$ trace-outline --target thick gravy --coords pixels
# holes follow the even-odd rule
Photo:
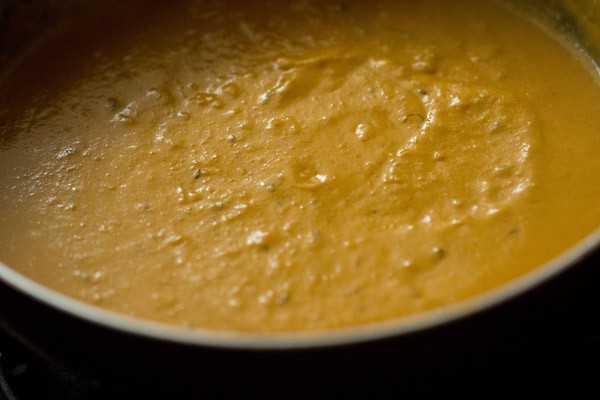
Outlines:
[[[351,326],[406,316],[457,302],[513,280],[557,256],[600,225],[599,80],[591,64],[565,42],[494,1],[369,1],[189,1],[148,8],[148,2],[126,3],[101,15],[90,15],[82,26],[58,33],[3,84],[0,93],[0,260],[37,281],[81,300],[136,317],[195,327],[248,331],[299,331]]]

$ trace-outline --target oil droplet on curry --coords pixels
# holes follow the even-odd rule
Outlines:
[[[291,331],[331,329],[392,319],[438,308],[482,293],[525,274],[565,251],[600,225],[600,135],[600,84],[592,64],[563,40],[494,1],[274,1],[257,2],[197,0],[148,8],[147,2],[128,3],[55,34],[3,84],[0,99],[0,244],[0,259],[12,268],[54,289],[87,302],[136,317],[192,327],[246,331]]]

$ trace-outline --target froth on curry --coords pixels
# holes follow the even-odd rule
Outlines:
[[[193,327],[243,331],[301,331],[345,327],[393,319],[447,306],[511,281],[561,254],[600,225],[599,80],[592,64],[567,41],[494,1],[277,1],[191,0],[162,6],[130,1],[88,16],[85,22],[54,34],[2,84],[0,92],[0,259],[12,268],[49,287],[86,302],[140,318]]]

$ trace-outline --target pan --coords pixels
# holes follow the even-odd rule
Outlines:
[[[158,397],[189,393],[211,397],[228,397],[259,393],[266,395],[290,395],[290,387],[299,398],[318,397],[333,387],[338,395],[371,394],[386,386],[372,383],[388,381],[400,382],[407,392],[428,393],[429,379],[423,374],[451,377],[443,382],[456,382],[456,372],[448,369],[448,364],[465,365],[464,355],[479,351],[489,355],[489,346],[503,336],[518,334],[515,326],[531,319],[557,287],[570,287],[575,276],[597,264],[600,232],[596,231],[563,254],[515,281],[471,299],[451,305],[442,312],[436,310],[398,320],[323,332],[291,333],[241,333],[181,328],[128,317],[88,305],[44,287],[0,263],[0,327],[42,357],[75,370],[91,382],[122,394],[125,387],[129,395],[138,393],[141,387],[152,387],[151,392]],[[94,2],[75,1],[47,2],[33,0],[28,3],[6,1],[0,5],[0,78],[49,29],[65,20],[73,20],[93,6]],[[548,0],[515,2],[520,8],[571,37],[594,59],[600,58],[596,45],[600,40],[600,3],[593,1]],[[482,385],[494,383],[493,378],[475,374]],[[513,361],[495,352],[507,368]],[[370,381],[368,388],[361,384]]]

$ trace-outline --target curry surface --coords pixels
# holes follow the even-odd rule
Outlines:
[[[87,302],[138,317],[187,326],[244,331],[297,331],[349,326],[400,317],[447,305],[499,286],[547,262],[594,230],[600,224],[599,83],[590,62],[535,24],[490,1],[263,1],[189,1],[151,9],[129,2],[102,15],[89,15],[86,31],[65,29],[41,48],[2,87],[0,98],[0,219],[0,260],[49,287]]]

